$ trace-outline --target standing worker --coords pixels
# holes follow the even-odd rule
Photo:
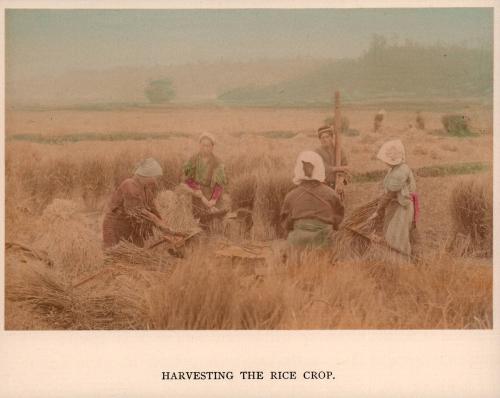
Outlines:
[[[380,132],[382,128],[383,121],[385,117],[386,113],[385,110],[382,109],[377,112],[374,118],[374,132]]]
[[[135,171],[134,176],[123,181],[112,195],[107,207],[103,223],[103,245],[105,249],[117,244],[122,240],[129,241],[142,248],[146,240],[152,236],[154,226],[163,231],[175,235],[179,235],[170,230],[162,220],[154,202],[158,189],[157,178],[163,174],[163,170],[157,161],[151,157],[142,161]]]
[[[421,111],[418,111],[416,117],[416,123],[417,129],[421,130],[425,130],[425,120],[423,115]]]
[[[344,216],[344,207],[338,196],[333,189],[324,184],[325,178],[325,169],[322,159],[315,151],[303,151],[298,157],[295,168],[293,182],[298,186],[288,193],[285,197],[281,212],[281,219],[288,233],[287,241],[293,247],[326,247],[330,244],[333,231],[337,229]]]
[[[403,144],[400,140],[392,140],[383,144],[378,153],[377,158],[385,163],[389,168],[389,170],[383,181],[384,194],[380,200],[377,210],[370,218],[371,221],[379,217],[383,217],[383,227],[384,239],[388,246],[400,253],[417,258],[416,248],[411,245],[416,244],[418,240],[416,228],[419,212],[419,206],[418,197],[416,193],[416,182],[412,171],[409,166],[405,163],[405,152]]]
[[[318,136],[321,146],[316,149],[315,152],[320,155],[323,161],[325,170],[325,183],[330,187],[335,190],[342,200],[344,196],[344,187],[347,183],[347,178],[348,164],[347,157],[343,149],[341,149],[341,166],[336,166],[336,149],[334,141],[334,131],[332,126],[323,126],[318,129]]]

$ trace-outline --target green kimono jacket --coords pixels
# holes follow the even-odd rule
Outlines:
[[[224,188],[227,183],[227,179],[226,177],[223,163],[216,157],[212,155],[206,160],[199,154],[192,156],[184,166],[183,170],[185,177],[188,182],[192,182],[200,186],[203,191],[208,190],[212,191],[217,186]]]

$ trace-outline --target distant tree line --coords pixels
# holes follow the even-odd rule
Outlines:
[[[375,34],[367,51],[357,59],[342,59],[324,64],[314,71],[295,79],[264,87],[240,87],[222,94],[218,99],[230,103],[266,104],[289,104],[330,102],[333,88],[341,90],[345,97],[353,100],[386,97],[426,98],[433,97],[455,98],[460,97],[491,97],[493,84],[493,53],[491,48],[482,49],[438,44],[426,46],[407,40],[402,44],[391,44],[382,36]]]

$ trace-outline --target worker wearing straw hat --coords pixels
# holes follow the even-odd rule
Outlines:
[[[388,141],[382,145],[377,154],[377,158],[385,163],[390,168],[383,182],[384,194],[379,201],[378,207],[376,211],[370,218],[372,220],[383,216],[383,229],[384,239],[388,246],[401,253],[409,256],[416,254],[412,247],[412,242],[417,242],[416,227],[416,223],[418,219],[419,208],[418,197],[416,193],[416,182],[412,171],[409,166],[405,163],[405,150],[402,142],[398,139]]]
[[[223,217],[229,211],[228,202],[228,196],[223,193],[227,181],[223,164],[221,160],[212,153],[217,139],[210,133],[204,131],[199,138],[199,151],[187,161],[183,168],[184,178],[184,187],[192,196],[193,213],[194,217],[200,219],[201,226],[210,227],[214,227],[214,221]]]
[[[325,178],[325,169],[322,159],[315,151],[305,151],[299,154],[294,171],[293,183],[298,186],[286,195],[281,212],[281,216],[285,229],[289,231],[287,240],[290,245],[297,247],[326,247],[330,244],[333,230],[337,229],[344,216],[344,208],[340,199],[333,189],[324,184]]]
[[[170,230],[162,220],[154,202],[158,187],[157,179],[163,174],[163,170],[157,161],[151,157],[139,163],[132,177],[124,180],[114,192],[109,201],[103,223],[103,244],[105,248],[111,247],[123,240],[129,241],[143,248],[145,241],[153,234],[153,227],[157,227],[163,231],[176,235],[176,233]]]

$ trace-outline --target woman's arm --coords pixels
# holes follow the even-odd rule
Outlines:
[[[217,183],[214,187],[210,200],[215,202],[216,203],[219,199],[221,196],[223,192],[223,187],[218,184]]]
[[[200,185],[192,178],[186,178],[184,182],[187,186],[193,190],[200,190]]]

